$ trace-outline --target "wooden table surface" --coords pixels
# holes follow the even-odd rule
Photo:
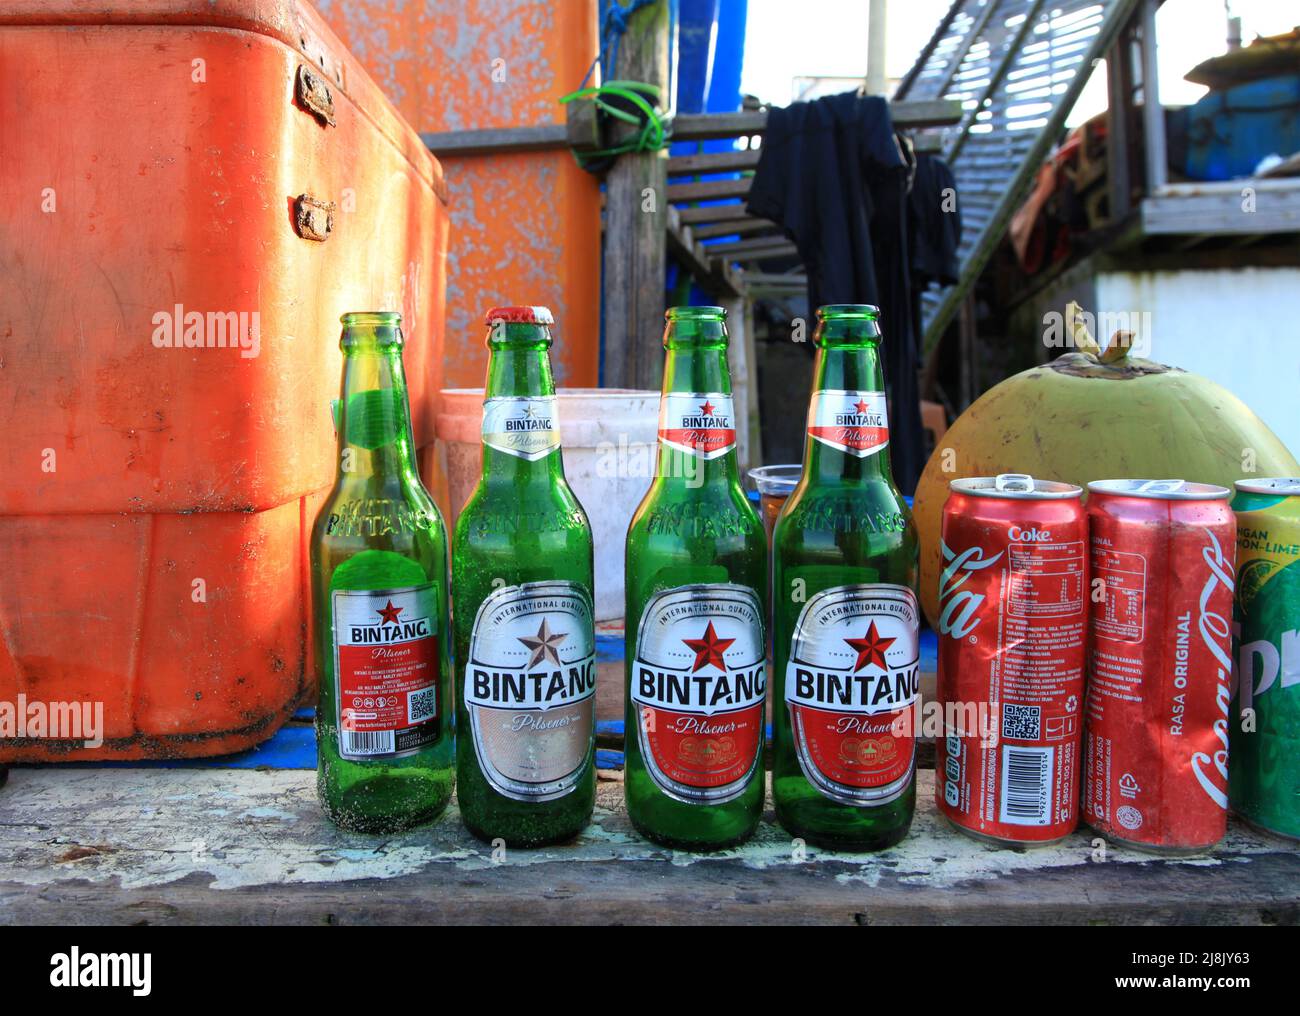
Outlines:
[[[1234,825],[1226,841],[1208,857],[1170,861],[1098,843],[1083,832],[1056,846],[1020,851],[991,848],[955,832],[938,817],[932,802],[933,773],[921,771],[918,813],[911,834],[900,846],[873,856],[800,851],[768,815],[751,843],[717,855],[691,855],[655,847],[634,835],[622,806],[621,772],[602,772],[595,822],[573,845],[496,856],[462,828],[454,804],[439,822],[400,835],[372,836],[340,832],[323,819],[314,799],[314,773],[301,769],[16,767],[0,793],[0,923],[264,923],[342,924],[443,922],[638,923],[1195,923],[1292,924],[1300,922],[1300,855],[1293,846]]]

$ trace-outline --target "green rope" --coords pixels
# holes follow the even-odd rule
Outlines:
[[[574,153],[580,165],[585,166],[588,162],[628,153],[658,151],[666,146],[665,128],[654,105],[660,98],[660,88],[649,83],[630,81],[610,81],[599,86],[583,88],[559,98],[561,104],[588,99],[594,102],[598,110],[611,117],[640,128],[637,134],[622,144],[606,149],[582,153]],[[606,97],[618,97],[639,110],[640,116],[607,102]]]

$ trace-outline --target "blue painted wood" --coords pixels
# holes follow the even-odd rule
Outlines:
[[[293,719],[268,740],[255,748],[233,755],[202,759],[154,761],[50,763],[54,765],[88,768],[154,768],[315,769],[317,765],[313,707],[305,707],[295,712]],[[623,659],[624,642],[620,635],[596,634],[597,658],[614,663]],[[924,629],[920,638],[920,657],[922,672],[934,672],[937,658],[937,638],[933,631]],[[621,769],[624,764],[623,752],[600,748],[596,750],[598,768]],[[605,720],[596,723],[597,736],[622,739],[625,731],[624,720]],[[770,723],[767,729],[768,740],[773,737]]]
[[[596,766],[600,769],[622,769],[624,765],[624,752],[598,748],[596,751]]]
[[[596,633],[595,640],[596,657],[598,662],[621,662],[624,658],[624,639],[622,635],[617,635],[601,633]]]
[[[56,767],[97,768],[222,768],[249,769],[263,768],[280,769],[315,769],[317,764],[314,726],[295,723],[290,723],[283,727],[271,738],[254,748],[237,754],[207,758],[168,760],[109,761],[50,763],[30,766],[34,768]]]

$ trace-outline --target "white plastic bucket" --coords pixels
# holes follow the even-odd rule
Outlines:
[[[624,613],[624,546],[627,527],[652,478],[657,454],[658,392],[622,389],[560,389],[556,392],[566,478],[585,510],[592,525],[595,548],[595,607],[597,620],[618,620]],[[481,429],[483,389],[442,389],[440,408],[436,418],[437,437],[445,451],[453,527],[481,474]]]

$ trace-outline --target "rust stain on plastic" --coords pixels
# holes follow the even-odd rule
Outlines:
[[[598,181],[580,169],[566,150],[530,154],[442,158],[450,193],[451,240],[447,265],[447,325],[449,338],[443,355],[443,387],[482,384],[486,362],[480,325],[482,311],[495,304],[548,304],[557,314],[556,343],[551,355],[558,384],[594,386],[598,375],[600,199]],[[394,4],[389,0],[322,0],[320,10],[403,113],[422,132],[563,123],[559,98],[577,87],[596,53],[596,0],[465,0],[452,4]]]

